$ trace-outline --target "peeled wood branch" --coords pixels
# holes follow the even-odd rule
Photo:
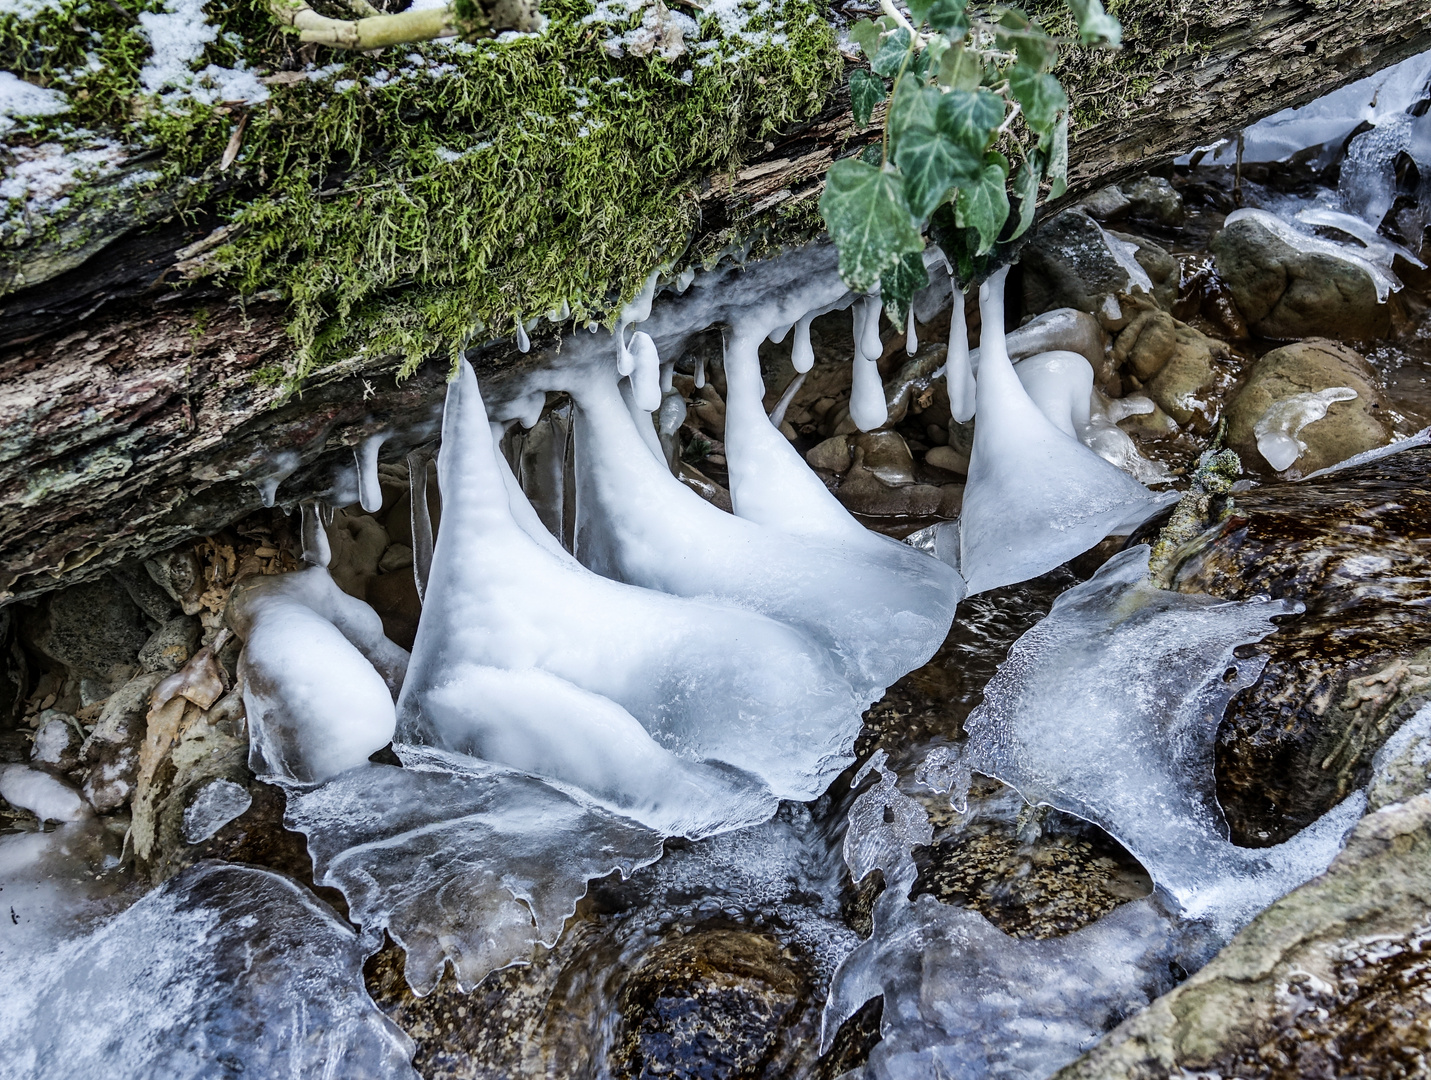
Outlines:
[[[407,11],[392,15],[374,15],[354,20],[331,19],[316,12],[303,0],[269,0],[269,10],[279,22],[296,30],[300,41],[359,51],[455,36],[458,31],[455,15],[450,7],[417,11]]]

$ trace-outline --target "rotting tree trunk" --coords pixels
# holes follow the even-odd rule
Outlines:
[[[156,221],[169,211],[159,199],[78,227],[91,237],[77,266],[37,248],[31,268],[51,258],[49,278],[0,300],[0,604],[45,592],[221,527],[262,504],[257,482],[272,472],[275,451],[292,451],[301,462],[282,487],[284,502],[326,491],[362,437],[389,429],[407,432],[384,445],[386,460],[435,433],[446,371],[443,361],[430,361],[412,378],[396,386],[390,361],[374,357],[325,371],[292,400],[256,383],[255,372],[283,360],[290,348],[280,304],[248,303],[201,280],[176,289],[185,261],[200,253],[216,222],[203,219]],[[1097,58],[1081,80],[1077,55],[1069,75],[1079,116],[1116,102],[1121,112],[1074,131],[1068,199],[1157,165],[1285,106],[1298,104],[1431,47],[1431,13],[1422,4],[1395,0],[1343,5],[1321,2],[1231,0],[1187,11],[1160,10],[1150,19],[1156,30],[1129,33],[1122,58],[1150,88],[1136,101],[1102,85],[1106,64]],[[830,163],[871,136],[856,132],[842,91],[818,118],[766,147],[733,176],[713,176],[702,198],[703,228],[715,233],[777,206],[817,197]],[[515,351],[499,345],[485,351],[478,368],[490,375],[518,361]]]

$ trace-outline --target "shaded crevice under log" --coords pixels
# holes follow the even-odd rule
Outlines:
[[[241,301],[206,281],[176,282],[175,266],[214,226],[201,215],[157,223],[136,207],[130,216],[105,223],[109,242],[40,284],[0,297],[0,605],[96,576],[111,567],[219,529],[262,503],[258,488],[275,452],[294,451],[301,460],[279,495],[286,503],[327,491],[363,436],[388,428],[411,432],[385,443],[382,457],[393,460],[425,431],[440,409],[447,363],[431,360],[402,385],[394,382],[390,358],[364,358],[324,371],[290,399],[254,380],[257,370],[284,362],[292,349],[280,303]],[[1310,2],[1235,0],[1157,17],[1164,40],[1126,39],[1129,60],[1147,69],[1152,57],[1168,56],[1147,92],[1112,116],[1074,132],[1067,200],[1154,167],[1283,107],[1304,103],[1338,86],[1431,47],[1431,10],[1402,0],[1343,5]],[[735,231],[770,209],[818,197],[828,165],[873,136],[855,130],[842,87],[818,117],[771,142],[734,175],[713,176],[702,196],[702,232]],[[489,376],[520,359],[513,348],[500,342],[484,350],[478,372]],[[1075,102],[1095,102],[1100,89],[1079,84]]]

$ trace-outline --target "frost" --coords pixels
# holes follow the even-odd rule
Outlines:
[[[1289,602],[1259,599],[1235,603],[1157,589],[1147,582],[1148,547],[1140,546],[1115,556],[1091,579],[1060,596],[1048,617],[1019,639],[967,723],[966,765],[1014,786],[1030,803],[1043,803],[1098,824],[1125,845],[1190,918],[1206,919],[1230,934],[1286,891],[1326,868],[1360,809],[1361,797],[1353,797],[1283,845],[1254,851],[1232,845],[1214,791],[1212,756],[1216,728],[1231,695],[1255,681],[1263,661],[1236,659],[1235,648],[1261,639],[1273,629],[1269,618],[1296,610]]]
[[[1332,403],[1357,399],[1358,393],[1349,387],[1335,387],[1298,394],[1273,402],[1253,426],[1258,451],[1275,471],[1280,472],[1291,467],[1308,448],[1299,436],[1302,430],[1310,424],[1325,417]]]
[[[114,172],[125,156],[123,147],[104,139],[94,139],[81,149],[69,149],[57,143],[44,143],[37,146],[13,146],[8,148],[9,162],[5,165],[0,182],[0,199],[10,203],[10,216],[40,219],[55,213],[68,204],[69,193],[81,183],[96,180]]]
[[[1003,287],[1006,269],[981,285],[981,355],[977,372],[975,436],[959,529],[959,566],[972,594],[1035,577],[1089,549],[1111,533],[1131,529],[1177,496],[1155,494],[1090,450],[1046,416],[1025,391],[1008,357],[1003,331]]]
[[[0,1053],[15,1080],[60,1076],[81,1080],[128,1076],[199,1078],[228,1072],[237,1061],[244,1073],[259,1076],[331,1075],[372,1080],[414,1080],[411,1040],[378,1011],[363,987],[362,964],[370,949],[342,921],[299,886],[275,874],[254,868],[205,863],[186,871],[92,931],[46,950],[7,960],[6,975],[11,990],[0,1002]]]
[[[203,58],[206,47],[218,38],[218,28],[206,20],[203,0],[167,0],[162,12],[141,12],[138,17],[141,30],[150,41],[151,53],[139,75],[140,84],[151,94],[176,91],[203,104],[212,105],[227,101],[264,102],[268,97],[268,90],[242,62],[237,70],[210,64],[196,72],[191,69]]]
[[[0,797],[13,806],[31,812],[42,822],[71,822],[90,816],[93,811],[76,790],[49,773],[18,764],[0,766]]]

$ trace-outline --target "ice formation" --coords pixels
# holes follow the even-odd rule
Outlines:
[[[210,838],[226,825],[247,811],[253,802],[248,790],[231,780],[217,778],[202,786],[184,811],[181,830],[182,839],[188,844],[198,844]]]
[[[1401,289],[1401,283],[1388,271],[1365,257],[1365,250],[1360,247],[1354,249],[1349,246],[1309,235],[1275,214],[1255,208],[1244,208],[1234,211],[1225,218],[1224,227],[1229,226],[1240,220],[1253,220],[1293,248],[1301,252],[1326,255],[1356,265],[1365,271],[1372,280],[1380,302],[1385,302],[1390,292]]]
[[[963,292],[955,287],[951,308],[951,323],[945,369],[946,387],[953,419],[958,423],[967,423],[975,414],[976,388],[969,346],[964,297]]]
[[[383,431],[365,437],[354,451],[355,463],[357,473],[359,502],[363,510],[368,513],[376,513],[382,507],[382,495],[379,483],[377,467],[379,453],[383,444],[393,433],[389,431]]]
[[[986,690],[984,702],[968,719],[967,767],[1013,785],[1031,803],[1044,803],[1100,825],[1133,853],[1188,918],[1204,919],[1230,934],[1278,897],[1326,867],[1360,810],[1359,796],[1351,798],[1285,844],[1257,851],[1233,846],[1214,793],[1212,757],[1216,728],[1229,698],[1256,680],[1262,662],[1236,659],[1233,651],[1272,632],[1271,617],[1296,610],[1288,602],[1259,599],[1236,603],[1157,589],[1147,581],[1148,547],[1139,545],[1114,557],[1091,580],[1060,595],[1048,617],[1022,636]]]
[[[61,1076],[78,1080],[124,1077],[204,1078],[222,1075],[351,1077],[366,1080],[417,1080],[410,1064],[414,1044],[373,1003],[364,989],[362,964],[373,947],[302,887],[268,870],[206,862],[184,872],[90,932],[46,949],[8,958],[5,971],[10,990],[0,1001],[0,1053],[8,1076],[23,1080]]]
[[[1025,392],[1044,415],[1062,432],[1076,438],[1090,423],[1094,375],[1092,367],[1082,355],[1068,351],[1051,351],[1037,354],[1015,363],[1014,370]]]
[[[1316,471],[1301,478],[1305,481],[1377,460],[1396,453],[1422,446],[1431,445],[1431,426],[1410,436],[1393,442],[1385,446],[1362,452],[1334,465]]]
[[[288,824],[307,834],[317,881],[343,891],[353,919],[368,931],[385,930],[407,951],[406,978],[417,993],[427,993],[437,984],[449,959],[463,989],[471,989],[492,970],[529,960],[537,943],[552,946],[590,880],[619,869],[624,875],[661,857],[662,836],[583,797],[512,769],[460,755],[400,743],[395,746],[403,767],[380,765],[348,773],[289,801]]]
[[[647,326],[660,347],[673,354],[693,331],[715,320],[728,321],[726,447],[739,517],[719,511],[674,478],[659,451],[642,452],[650,417],[630,409],[622,395],[609,353],[577,338],[564,345],[561,366],[531,374],[523,385],[571,392],[577,404],[573,422],[578,508],[575,550],[582,563],[606,577],[680,596],[709,596],[739,604],[803,630],[833,656],[862,699],[872,700],[900,675],[926,661],[946,635],[963,585],[947,566],[865,529],[850,517],[765,414],[756,347],[772,329],[794,322],[796,331],[807,312],[838,304],[845,293],[832,265],[819,269],[811,283],[769,285],[762,276],[791,273],[788,265],[747,271],[757,282],[715,274],[699,278],[683,299],[685,310],[662,309]]]
[[[977,373],[977,425],[959,529],[959,567],[972,594],[1035,577],[1083,552],[1114,532],[1131,529],[1175,496],[1156,494],[1090,450],[1048,418],[1025,391],[1007,354],[1003,330],[1003,290],[1006,268],[981,285],[981,356]]]
[[[1091,397],[1089,421],[1077,431],[1080,441],[1100,456],[1144,484],[1167,483],[1173,479],[1173,474],[1161,462],[1145,457],[1132,439],[1117,423],[1128,416],[1151,414],[1157,406],[1144,395],[1132,395],[1111,400],[1096,389]]]
[[[883,425],[888,419],[882,383],[877,364],[883,351],[878,332],[881,304],[876,298],[866,298],[853,306],[855,352],[853,362],[850,413],[851,418],[862,431],[871,431]]]
[[[31,812],[42,822],[72,822],[90,816],[94,811],[76,790],[49,773],[25,765],[13,764],[0,767],[0,797],[12,806]]]
[[[1306,443],[1299,437],[1302,430],[1310,424],[1324,417],[1332,403],[1357,399],[1357,391],[1347,387],[1334,387],[1317,391],[1298,394],[1272,403],[1253,427],[1258,451],[1277,473],[1290,468],[1307,449]]]
[[[361,764],[391,739],[395,727],[394,697],[403,680],[408,654],[384,636],[380,619],[370,606],[340,591],[328,573],[326,552],[311,556],[322,563],[298,572],[246,580],[231,602],[231,619],[246,644],[238,667],[250,729],[250,764],[256,773],[307,782],[320,780]]]
[[[556,679],[572,685],[566,696],[568,739],[582,735],[596,744],[614,730],[616,712],[581,715],[576,687],[609,700],[638,721],[623,729],[633,751],[645,732],[645,755],[669,754],[672,771],[682,767],[705,796],[690,808],[731,826],[726,805],[709,797],[730,781],[721,772],[695,777],[696,763],[714,761],[755,776],[780,798],[808,798],[820,792],[845,761],[862,706],[814,642],[790,628],[749,611],[657,593],[601,578],[562,554],[525,500],[514,495],[502,474],[474,374],[466,365],[450,389],[439,468],[444,510],[421,622],[398,709],[401,737],[445,747],[469,734],[477,717],[461,718],[462,681],[493,685],[484,668],[503,669],[512,680],[537,671],[543,695],[552,696]],[[531,715],[531,753],[540,753],[541,717]],[[469,698],[469,709],[481,709],[481,699]],[[514,517],[513,502],[525,508]]]

